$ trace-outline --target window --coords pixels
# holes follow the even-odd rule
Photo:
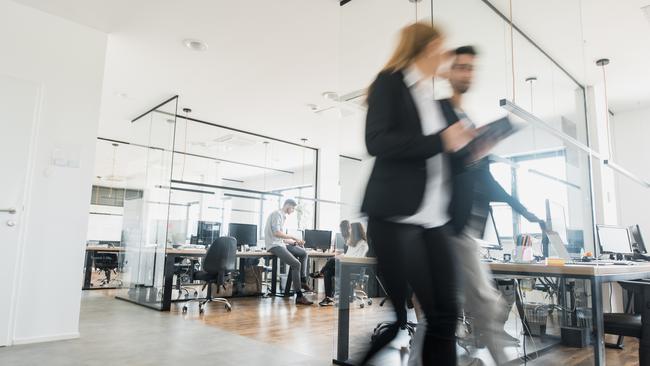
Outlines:
[[[541,219],[546,219],[545,202],[547,198],[566,209],[568,208],[568,187],[566,183],[567,171],[566,155],[564,149],[554,151],[516,156],[508,159],[519,167],[515,167],[501,162],[495,162],[490,165],[490,170],[494,177],[505,190],[516,198],[531,212]],[[538,224],[529,222],[504,204],[500,203],[493,203],[494,216],[501,238],[511,239],[522,233],[535,234],[541,234],[541,230]]]

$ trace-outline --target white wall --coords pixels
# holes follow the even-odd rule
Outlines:
[[[627,112],[617,113],[610,119],[613,133],[614,161],[629,171],[645,180],[650,181],[650,168],[647,163],[650,159],[650,146],[647,140],[650,135],[650,109],[640,109]],[[627,178],[616,173],[616,179],[618,203],[619,225],[628,225],[639,224],[646,242],[650,239],[650,216],[647,211],[650,206],[650,189],[644,188]]]
[[[36,149],[35,168],[28,191],[29,200],[26,209],[26,235],[18,276],[18,288],[15,299],[13,343],[25,343],[76,337],[78,333],[80,294],[95,150],[95,138],[97,130],[104,66],[106,35],[102,33],[6,0],[0,0],[0,43],[2,50],[0,61],[0,72],[41,84],[44,90]],[[52,154],[57,148],[70,160],[78,162],[78,168],[54,167],[50,165]]]

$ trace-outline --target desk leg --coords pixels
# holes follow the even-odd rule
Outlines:
[[[239,275],[236,282],[234,280],[233,283],[233,295],[235,295],[235,293],[240,294],[240,290],[242,290],[245,285],[246,281],[245,271],[246,269],[245,262],[245,258],[240,257],[239,260]],[[237,291],[234,290],[236,289]]]
[[[174,272],[174,266],[176,255],[168,254],[165,259],[164,274],[163,294],[161,311],[170,311]]]
[[[567,310],[566,291],[567,293],[566,282],[566,278],[560,277],[558,285],[558,299],[559,305],[562,309],[561,312],[561,316],[562,320],[560,326],[562,327],[570,325],[569,319],[569,315]]]
[[[515,295],[515,302],[517,310],[518,313],[522,323],[522,327],[524,331],[524,334],[527,335],[527,331],[528,327],[525,321],[525,316],[523,304],[523,300],[521,297],[521,290],[518,278],[514,280],[515,290],[516,288]]]
[[[272,262],[271,283],[271,294],[272,296],[276,296],[277,284],[277,280],[278,262],[278,258],[274,256],[271,260]]]
[[[604,328],[603,312],[602,291],[601,283],[597,278],[593,278],[589,281],[591,282],[592,302],[592,318],[594,337],[594,365],[599,366],[603,366],[606,364],[605,357],[605,353],[604,336],[603,332]]]
[[[339,265],[340,275],[339,294],[338,317],[337,355],[337,361],[347,362],[349,355],[349,314],[351,290],[350,277],[350,268],[346,265]]]
[[[91,281],[93,262],[93,257],[94,251],[90,251],[86,250],[85,268],[84,281],[82,289],[90,289],[91,287]]]

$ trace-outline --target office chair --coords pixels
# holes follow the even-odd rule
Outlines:
[[[623,346],[622,337],[634,337],[639,339],[639,366],[650,366],[650,283],[646,280],[638,281],[621,281],[617,282],[628,292],[628,303],[626,309],[626,313],[608,313],[604,314],[604,334],[611,334],[619,336],[619,342],[613,347],[620,348]]]
[[[117,282],[117,286],[121,286],[122,282],[115,278],[111,279],[111,275],[113,274],[117,276],[118,272],[118,253],[107,253],[99,252],[94,255],[93,260],[96,271],[104,273],[104,278],[100,281],[100,286],[105,286],[111,283],[112,281]]]
[[[351,281],[351,285],[353,289],[352,302],[360,301],[359,306],[360,308],[364,308],[365,304],[372,305],[372,299],[367,295],[368,289],[369,277],[366,273],[366,268],[362,268],[359,273],[352,273],[350,276]]]
[[[208,288],[206,297],[202,299],[193,299],[189,302],[196,301],[199,303],[199,313],[203,313],[205,304],[211,302],[216,302],[223,303],[227,311],[231,311],[232,307],[228,300],[224,298],[212,298],[212,285],[222,286],[225,290],[225,281],[235,272],[237,244],[236,239],[232,237],[221,237],[216,239],[208,249],[202,263],[202,270],[193,272],[192,281],[203,281]],[[183,313],[187,313],[187,304],[182,309]]]
[[[189,287],[183,286],[183,284],[187,284],[191,282],[192,278],[193,272],[198,269],[197,267],[199,263],[196,259],[189,258],[177,257],[174,264],[174,274],[176,277],[176,284],[175,286],[178,291],[178,300],[184,294],[185,299],[189,299],[190,289]],[[192,289],[195,298],[199,295],[196,289]]]

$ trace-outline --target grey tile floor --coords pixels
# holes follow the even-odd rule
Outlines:
[[[156,311],[98,294],[86,291],[82,297],[79,339],[0,348],[0,366],[42,365],[53,366],[135,365],[140,366],[193,365],[246,366],[250,365],[315,366],[331,365],[331,360],[314,358],[241,336],[166,313]]]

